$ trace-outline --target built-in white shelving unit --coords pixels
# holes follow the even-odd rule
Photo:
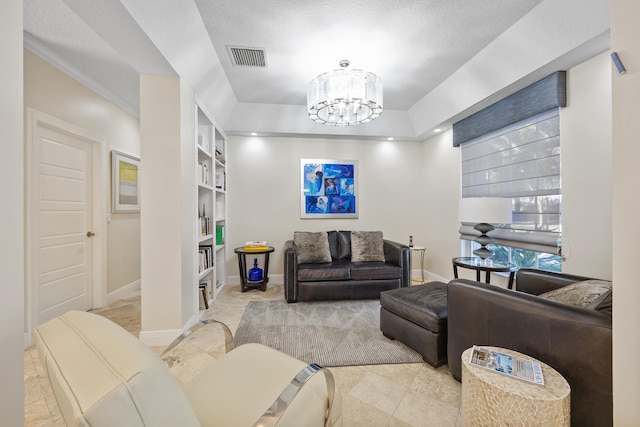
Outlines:
[[[197,194],[197,240],[196,272],[198,292],[200,300],[200,308],[203,309],[214,300],[226,282],[226,253],[224,244],[226,212],[226,141],[224,135],[218,130],[202,108],[196,103],[196,141],[197,159],[196,172]]]

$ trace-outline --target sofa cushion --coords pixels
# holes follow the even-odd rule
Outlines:
[[[332,260],[332,261],[336,261],[339,260],[339,253],[340,249],[338,239],[338,231],[328,231],[327,233],[330,252]]]
[[[400,267],[380,262],[355,262],[351,264],[351,278],[355,280],[370,280],[393,279],[402,279],[402,270]]]
[[[351,260],[354,262],[385,262],[384,252],[383,233],[380,231],[351,231]]]
[[[322,263],[316,264],[312,263],[308,264],[300,264],[298,267],[298,272],[297,277],[299,282],[331,281],[349,280],[351,278],[349,265],[333,262],[335,263]]]
[[[612,289],[612,283],[608,281],[592,279],[574,283],[539,295],[541,297],[579,307],[588,307],[601,296]]]
[[[351,261],[351,231],[337,231],[337,237],[339,244],[339,260],[344,261]]]
[[[331,262],[331,254],[329,249],[328,232],[294,232],[294,243],[296,244],[297,250],[298,261],[300,264],[307,263],[326,263]]]
[[[609,290],[601,295],[601,296],[596,299],[587,307],[594,310],[612,314],[612,290]]]

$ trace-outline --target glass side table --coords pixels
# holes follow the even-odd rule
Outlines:
[[[460,267],[475,270],[476,272],[476,281],[481,282],[481,271],[485,271],[485,283],[490,284],[490,272],[509,272],[509,276],[508,289],[512,289],[515,275],[517,268],[516,264],[502,261],[497,261],[489,259],[484,260],[478,257],[457,257],[452,259],[454,274],[454,278],[458,279],[458,272],[457,268]]]
[[[411,282],[416,282],[420,284],[425,283],[424,270],[424,260],[426,248],[421,246],[410,246],[411,255],[413,261],[414,253],[415,251],[415,256],[419,257],[420,261],[420,279],[411,278]]]

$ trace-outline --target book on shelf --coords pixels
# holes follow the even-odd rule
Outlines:
[[[226,188],[226,175],[225,171],[221,170],[216,170],[215,183],[216,188],[218,189],[225,190]]]
[[[224,225],[216,225],[216,245],[223,245],[225,240],[225,229]]]
[[[209,185],[209,168],[206,164],[201,162],[200,164],[199,162],[199,178],[200,184],[207,185]]]
[[[211,229],[212,222],[210,217],[206,216],[201,216],[199,217],[200,225],[200,231],[201,237],[204,237],[212,234],[212,227]]]
[[[201,273],[214,266],[214,260],[213,245],[200,245],[198,253],[198,272]]]
[[[520,357],[514,356],[501,352],[492,350],[474,345],[470,358],[470,364],[476,366],[480,367],[514,378],[522,380],[538,385],[544,385],[544,380],[540,363],[536,361],[526,360]]]
[[[212,234],[212,222],[210,217],[206,215],[206,204],[202,204],[202,210],[199,215],[200,229],[200,233],[201,237],[208,236]]]

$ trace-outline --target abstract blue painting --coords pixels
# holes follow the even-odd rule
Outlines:
[[[301,159],[301,218],[357,218],[357,161],[320,159]]]

